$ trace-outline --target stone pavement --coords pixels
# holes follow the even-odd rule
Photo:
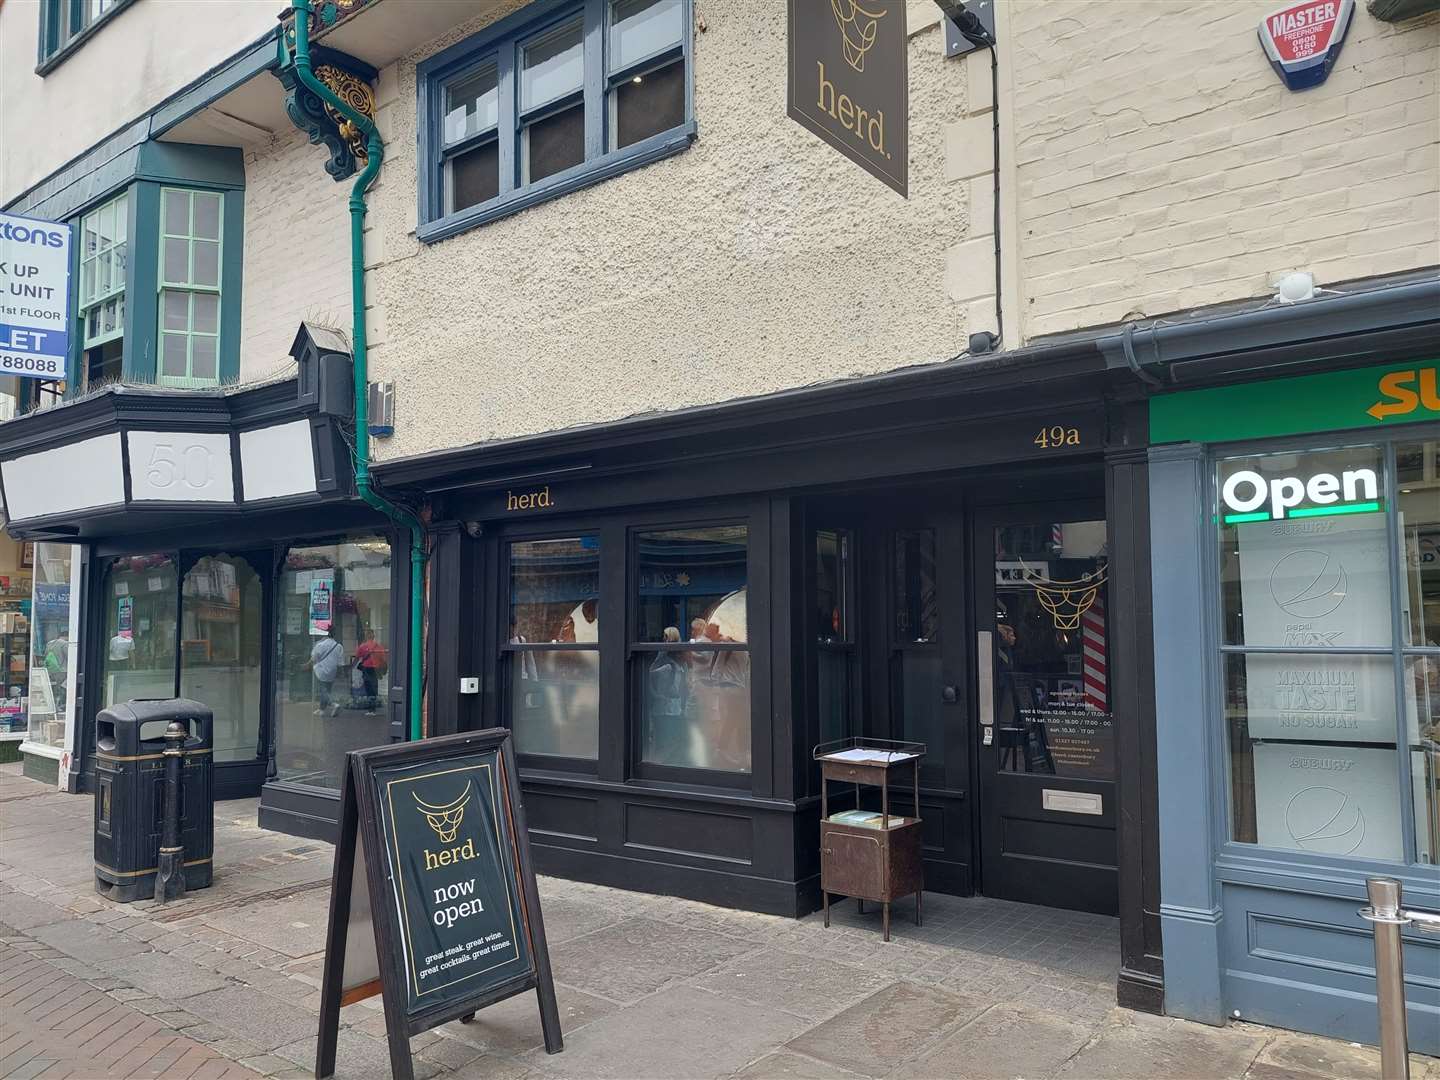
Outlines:
[[[843,903],[826,931],[818,915],[797,921],[545,878],[541,891],[566,1043],[564,1054],[545,1055],[533,995],[525,995],[411,1040],[418,1077],[548,1080],[555,1078],[818,1078],[894,1077],[1235,1078],[1278,1080],[1380,1076],[1374,1049],[1238,1023],[1220,1029],[1115,1009],[1116,921],[990,900],[926,895],[926,926],[916,929],[900,904],[890,945],[880,941],[877,915]],[[215,885],[171,905],[111,904],[93,893],[90,798],[61,795],[0,765],[0,1053],[13,1047],[30,1057],[0,1058],[0,1076],[309,1076],[313,1064],[331,851],[328,845],[258,830],[253,800],[217,805]],[[374,998],[343,1010],[337,1076],[362,1079],[389,1075],[383,1016]],[[59,993],[85,1005],[70,1021],[45,1027],[42,997]],[[106,1057],[121,1045],[102,1041],[126,1023],[135,1046],[155,1046],[146,1062]],[[1415,1057],[1414,1080],[1440,1080],[1440,1061]]]

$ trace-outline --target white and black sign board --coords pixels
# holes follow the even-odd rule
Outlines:
[[[493,729],[351,752],[347,755],[326,947],[315,1076],[322,1079],[335,1073],[340,1008],[379,993],[383,996],[392,1072],[396,1080],[413,1080],[410,1037],[453,1020],[469,1021],[479,1009],[535,989],[547,1053],[562,1051],[562,1033],[509,731]]]

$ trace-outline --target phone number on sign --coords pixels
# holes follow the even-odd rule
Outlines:
[[[47,356],[32,356],[6,353],[0,352],[0,374],[17,374],[34,375],[63,378],[65,373],[65,366],[63,358]]]

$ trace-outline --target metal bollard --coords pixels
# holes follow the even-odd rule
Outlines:
[[[181,836],[181,814],[180,781],[183,762],[183,746],[189,735],[188,727],[174,720],[167,727],[164,737],[167,745],[163,752],[165,769],[162,831],[154,898],[158,904],[183,897],[186,890],[184,859],[184,848]]]
[[[1372,923],[1373,929],[1382,1080],[1409,1080],[1408,1041],[1401,929],[1411,921],[1403,910],[1401,882],[1390,878],[1369,878],[1366,885],[1370,905],[1360,910],[1361,917]]]

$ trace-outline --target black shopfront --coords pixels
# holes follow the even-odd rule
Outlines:
[[[545,873],[793,916],[819,907],[819,776],[814,745],[851,734],[925,741],[920,791],[927,889],[1119,914],[1122,940],[1121,1002],[1158,1010],[1161,984],[1155,834],[1145,410],[1128,377],[1108,376],[1093,344],[919,369],[855,382],[383,463],[376,471],[390,490],[431,506],[428,730],[441,734],[503,725],[514,730],[536,867]]]
[[[67,786],[89,791],[94,771],[97,712],[113,704],[137,698],[192,697],[214,711],[214,788],[217,799],[260,797],[259,824],[295,834],[330,839],[338,816],[339,783],[346,751],[406,737],[408,535],[356,498],[350,462],[351,366],[342,341],[329,332],[304,327],[295,342],[296,377],[247,389],[202,391],[114,386],[90,397],[17,420],[0,427],[0,464],[13,536],[76,543],[84,559],[77,681],[75,750]]]

